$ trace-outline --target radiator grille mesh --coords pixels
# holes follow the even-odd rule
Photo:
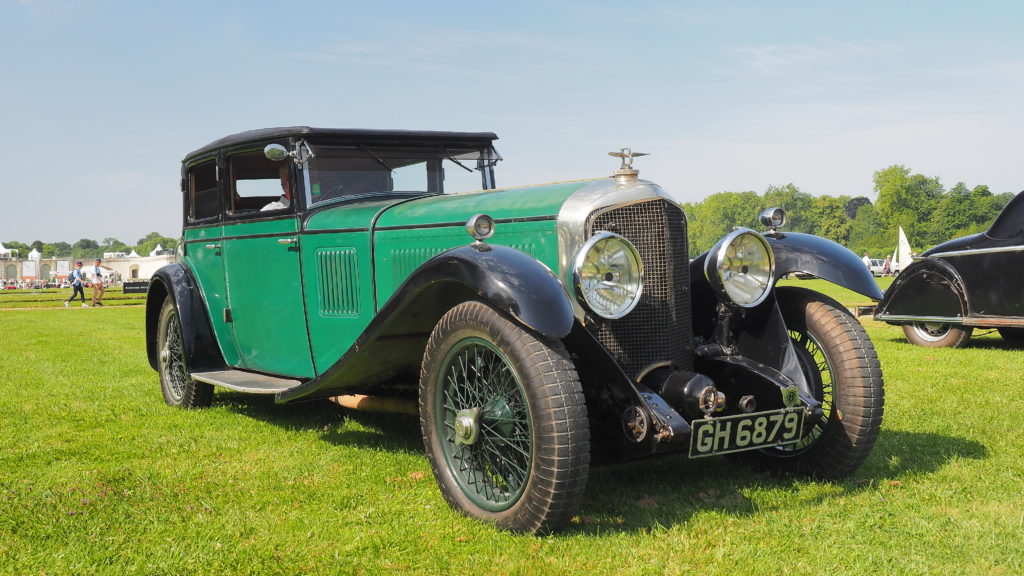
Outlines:
[[[628,375],[635,378],[644,367],[656,362],[671,361],[684,370],[692,370],[692,340],[689,293],[688,250],[685,215],[677,205],[662,199],[630,205],[591,215],[587,222],[588,235],[603,231],[616,233],[626,238],[636,246],[644,264],[644,286],[640,302],[633,312],[616,321],[593,316],[587,325],[597,338],[619,361]]]

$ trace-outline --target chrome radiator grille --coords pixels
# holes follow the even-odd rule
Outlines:
[[[590,330],[597,338],[619,361],[628,376],[635,377],[646,367],[654,363],[670,361],[682,370],[692,370],[692,337],[690,308],[687,229],[684,213],[676,204],[663,200],[652,200],[593,214],[586,221],[589,236],[602,230],[622,235],[635,245],[644,263],[644,286],[640,302],[634,310],[623,318],[615,320],[593,317],[588,324]]]

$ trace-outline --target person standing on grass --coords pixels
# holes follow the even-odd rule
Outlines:
[[[94,261],[94,269],[92,285],[93,290],[92,299],[92,304],[94,307],[99,306],[104,306],[101,301],[105,292],[105,287],[101,265],[101,259],[97,258]]]
[[[84,289],[84,277],[82,271],[82,262],[79,261],[69,277],[73,288],[73,292],[71,296],[64,304],[65,307],[69,307],[69,303],[78,295],[81,299],[82,307],[89,307],[85,302]]]

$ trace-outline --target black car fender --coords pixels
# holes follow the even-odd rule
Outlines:
[[[546,339],[557,340],[565,338],[573,328],[573,312],[568,293],[549,268],[529,255],[511,248],[479,242],[449,250],[432,258],[417,268],[390,297],[349,350],[331,367],[318,377],[279,394],[277,402],[329,397],[344,393],[368,391],[381,382],[418,371],[427,340],[435,325],[448,310],[461,303],[474,300],[486,303],[513,321]]]
[[[776,278],[793,273],[806,273],[831,282],[866,296],[876,301],[881,300],[883,295],[874,278],[861,259],[848,249],[830,240],[810,234],[777,232],[765,234],[774,254]]]
[[[158,336],[160,313],[165,300],[169,298],[174,302],[178,312],[186,352],[187,362],[190,370],[203,370],[222,369],[225,364],[210,323],[203,299],[195,281],[184,265],[175,262],[159,269],[153,275],[149,285],[146,303],[146,346],[149,363],[153,369],[158,370]]]
[[[954,267],[941,258],[924,258],[914,262],[898,275],[876,308],[875,319],[895,324],[901,324],[913,321],[942,321],[948,323],[959,323],[968,315],[969,305],[963,280]]]

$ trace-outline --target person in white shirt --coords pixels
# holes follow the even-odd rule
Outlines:
[[[92,280],[92,286],[93,290],[92,299],[92,304],[94,307],[99,306],[104,306],[101,301],[105,292],[105,286],[103,276],[102,274],[101,259],[98,258],[94,260],[94,268]]]
[[[287,166],[280,166],[279,173],[283,193],[279,199],[264,206],[261,211],[279,210],[289,208],[291,204],[291,186]]]

